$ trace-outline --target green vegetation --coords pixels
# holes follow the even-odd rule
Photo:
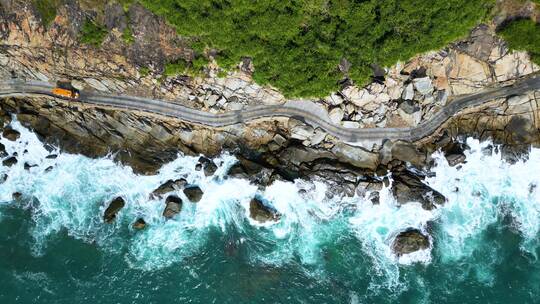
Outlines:
[[[135,0],[117,0],[118,3],[122,5],[125,12],[126,12],[130,9],[129,8],[134,1]]]
[[[81,42],[83,43],[92,45],[97,47],[101,45],[104,39],[107,34],[107,29],[103,26],[98,24],[91,20],[86,20],[82,27],[81,32],[82,36],[81,37]]]
[[[139,67],[139,72],[143,78],[144,77],[146,76],[150,73],[150,69],[147,67],[141,67],[140,69]]]
[[[170,62],[165,65],[164,75],[171,77],[179,75],[185,75],[198,76],[202,72],[204,67],[206,66],[208,62],[205,58],[201,56],[197,56],[193,61],[187,61],[183,59],[179,59],[173,62]]]
[[[61,3],[61,0],[33,0],[33,4],[34,6],[37,10],[42,20],[43,25],[47,26],[53,21],[57,14],[57,9]]]
[[[188,64],[185,60],[181,59],[178,60],[173,62],[171,62],[166,64],[165,67],[164,74],[167,76],[174,76],[178,75],[183,74],[187,71],[188,65]]]
[[[449,42],[467,34],[471,28],[486,17],[494,0],[324,0],[159,0],[138,0],[146,7],[167,19],[181,35],[197,38],[199,42],[194,49],[216,48],[219,52],[218,63],[229,70],[237,64],[242,56],[249,56],[253,58],[255,68],[254,79],[260,83],[268,83],[280,88],[287,96],[322,96],[336,89],[343,74],[338,71],[338,63],[345,57],[352,65],[347,75],[361,85],[369,81],[371,73],[370,64],[375,63],[387,67],[399,60],[405,60],[418,53],[442,47]]]
[[[223,78],[227,76],[227,73],[224,71],[220,69],[218,72],[217,76],[220,78]]]
[[[514,50],[518,50],[527,51],[530,55],[533,62],[540,65],[540,26],[531,20],[527,19],[528,20],[517,20],[512,22],[500,31],[499,34],[507,41],[510,48]]]
[[[122,34],[122,37],[124,41],[128,44],[130,44],[134,42],[134,37],[132,32],[129,26],[129,24],[124,30]]]

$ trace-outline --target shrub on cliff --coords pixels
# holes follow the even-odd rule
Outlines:
[[[83,25],[81,31],[81,42],[84,43],[96,46],[100,46],[108,32],[105,27],[94,22],[90,20],[86,20]]]
[[[43,25],[47,26],[53,21],[56,16],[57,12],[57,8],[61,2],[60,0],[33,0],[33,3],[41,18]]]
[[[518,50],[527,51],[530,55],[532,61],[539,65],[540,65],[540,25],[528,19],[526,20],[517,20],[512,22],[502,29],[499,33],[507,42],[510,48],[514,50]]]
[[[399,60],[405,60],[420,52],[439,48],[459,37],[467,34],[469,29],[485,17],[494,0],[366,0],[362,1],[344,0],[294,0],[290,1],[272,0],[258,1],[242,0],[138,0],[146,7],[167,19],[181,35],[199,38],[198,49],[213,48],[218,50],[218,61],[224,68],[233,68],[243,56],[252,56],[255,68],[254,79],[260,83],[268,83],[277,87],[290,96],[322,96],[336,89],[344,71],[337,68],[342,59],[346,59],[352,66],[345,73],[359,84],[367,82],[371,75],[370,63],[388,66]]]

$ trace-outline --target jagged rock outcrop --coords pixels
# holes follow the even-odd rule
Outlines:
[[[393,175],[393,181],[391,189],[394,196],[399,204],[403,204],[411,202],[419,202],[425,210],[431,210],[445,203],[446,199],[442,194],[423,183],[419,177],[407,171],[403,171]]]
[[[151,197],[155,199],[163,197],[166,194],[174,191],[178,191],[182,189],[187,183],[186,179],[180,178],[182,179],[173,180],[169,180],[167,181],[152,192]]]
[[[369,144],[361,147],[345,143],[297,119],[258,120],[248,124],[215,129],[137,111],[127,112],[47,98],[8,98],[0,102],[0,126],[9,123],[11,113],[46,141],[60,146],[63,150],[95,157],[114,151],[118,160],[131,166],[139,173],[154,173],[163,163],[176,158],[178,154],[215,156],[225,149],[241,156],[241,164],[231,170],[231,176],[251,176],[253,181],[263,185],[277,179],[292,180],[299,177],[328,182],[336,194],[354,195],[361,179],[375,172],[383,174],[407,164],[420,168],[430,164],[429,153],[444,146],[439,140],[445,130],[452,139],[462,134],[494,139],[498,142],[521,146],[540,143],[538,91],[526,95],[497,100],[483,106],[467,110],[449,121],[435,134],[416,143],[386,141],[382,146]],[[238,71],[228,73],[226,77],[217,77],[218,67],[211,61],[202,77],[168,77],[162,74],[165,63],[181,59],[188,60],[201,55],[188,47],[188,43],[161,19],[135,4],[126,12],[117,4],[109,3],[102,19],[109,32],[100,48],[79,43],[81,27],[86,17],[94,15],[91,9],[80,7],[77,1],[67,1],[60,9],[53,23],[46,28],[30,5],[22,5],[23,1],[3,1],[0,10],[0,78],[9,77],[13,74],[25,78],[54,82],[59,79],[71,79],[77,88],[164,99],[212,112],[239,110],[248,105],[285,103],[285,98],[273,88],[255,84],[251,78],[254,66],[248,57],[241,61]],[[442,50],[419,55],[406,62],[385,68],[377,67],[378,80],[362,88],[349,82],[339,91],[325,98],[313,100],[328,110],[330,120],[349,128],[370,127],[400,127],[415,126],[428,119],[443,105],[451,103],[456,95],[475,92],[500,81],[511,83],[513,79],[538,71],[525,52],[509,52],[504,42],[496,36],[492,25],[482,25],[473,30],[469,37]],[[201,158],[199,168],[208,176],[215,174],[216,166],[208,158]],[[132,30],[134,41],[129,45],[120,37],[127,26]],[[453,165],[463,161],[463,153],[448,154]],[[171,191],[162,188],[156,195],[161,196]]]

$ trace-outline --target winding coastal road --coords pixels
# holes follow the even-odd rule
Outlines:
[[[213,127],[221,127],[249,122],[257,119],[277,117],[291,117],[300,119],[314,127],[319,127],[334,136],[346,142],[379,141],[384,139],[416,141],[433,133],[446,121],[454,115],[463,110],[483,104],[494,99],[518,95],[534,90],[540,90],[540,76],[536,76],[520,80],[511,85],[496,88],[488,89],[478,93],[455,98],[429,119],[415,127],[405,128],[369,128],[351,129],[336,125],[331,122],[325,109],[315,103],[307,101],[292,101],[279,105],[267,105],[251,107],[242,110],[216,114],[194,109],[168,101],[128,96],[123,96],[83,91],[77,102],[152,113],[176,118],[181,120]],[[0,81],[0,97],[41,95],[54,96],[51,91],[54,85],[45,82],[14,80]]]

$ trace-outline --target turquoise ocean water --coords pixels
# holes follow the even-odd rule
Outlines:
[[[231,155],[223,155],[214,161],[220,165],[218,170],[211,178],[194,169],[198,158],[181,156],[163,167],[157,176],[140,176],[106,158],[94,159],[46,150],[35,135],[14,122],[13,126],[23,134],[17,142],[0,139],[9,153],[17,152],[19,161],[15,166],[0,168],[9,177],[0,186],[0,303],[256,303],[540,303],[540,150],[533,149],[528,158],[515,164],[507,164],[498,153],[487,154],[482,150],[490,144],[468,139],[467,163],[460,168],[450,167],[441,155],[435,153],[436,166],[426,182],[449,198],[446,205],[434,211],[425,211],[415,202],[398,207],[385,188],[381,193],[381,205],[375,205],[362,197],[328,199],[325,195],[326,186],[322,183],[296,182],[277,182],[263,190],[245,180],[227,178],[225,172],[236,161]],[[185,202],[181,214],[168,222],[161,216],[164,206],[163,200],[151,200],[148,195],[165,180],[181,177],[199,186],[206,192],[199,203],[191,203],[179,192]],[[411,226],[432,235],[432,246],[427,250],[398,258],[389,249],[396,234]],[[278,223],[261,225],[248,218],[249,200],[257,195],[283,215]],[[105,224],[101,218],[107,202],[117,196],[123,196],[127,203],[113,224]],[[131,224],[139,217],[143,217],[149,225],[143,231],[132,230]],[[13,192],[23,193],[22,200],[12,201]],[[24,162],[37,166],[25,171]],[[56,159],[44,158],[51,153],[59,154]]]

